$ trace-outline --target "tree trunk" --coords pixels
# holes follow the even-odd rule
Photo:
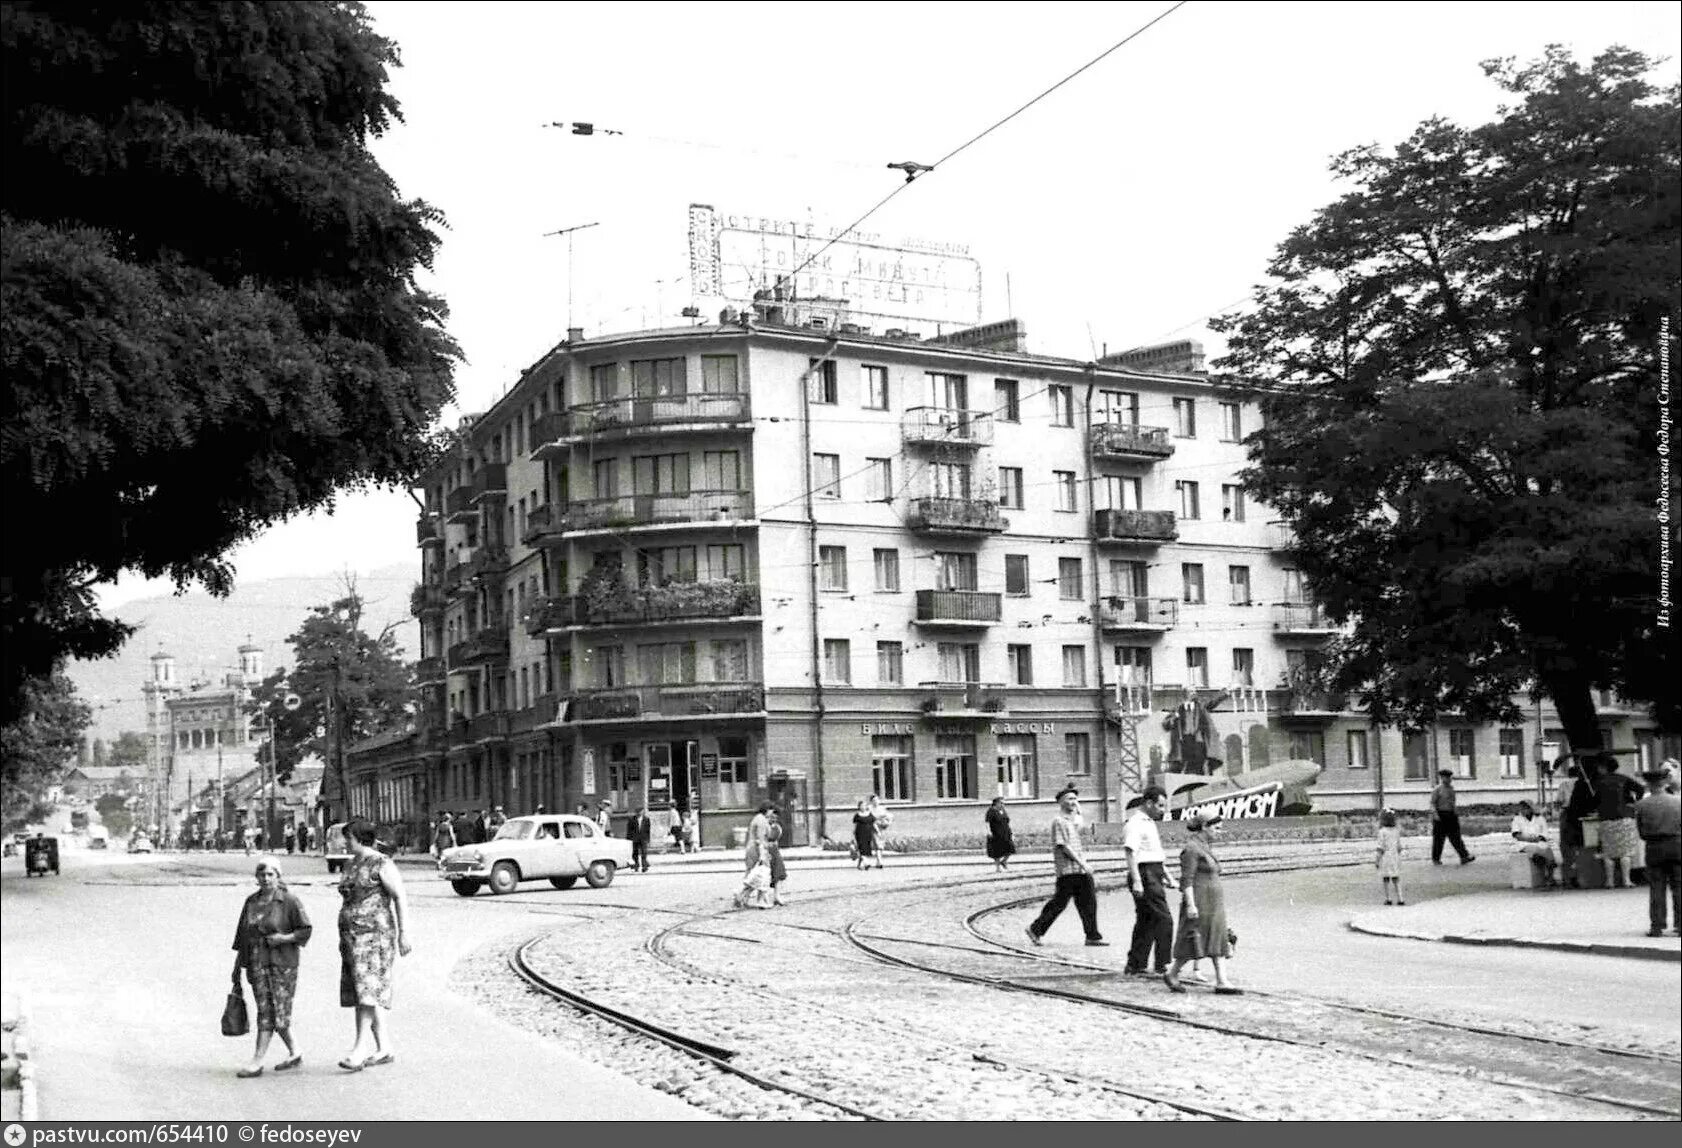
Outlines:
[[[1594,694],[1588,677],[1573,667],[1557,669],[1543,667],[1538,674],[1547,694],[1553,702],[1569,742],[1569,751],[1579,757],[1606,748],[1603,744],[1595,706]]]

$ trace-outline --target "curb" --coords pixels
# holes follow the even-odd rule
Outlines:
[[[1558,941],[1529,938],[1422,932],[1364,924],[1358,917],[1346,923],[1351,931],[1374,936],[1474,946],[1530,948],[1583,954],[1663,961],[1682,964],[1682,948],[1671,950],[1646,946],[1593,942]]]

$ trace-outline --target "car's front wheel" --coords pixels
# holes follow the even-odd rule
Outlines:
[[[561,890],[566,890],[574,887],[578,879],[576,876],[556,876],[549,879],[554,888]]]
[[[519,876],[516,867],[510,862],[497,863],[492,871],[489,880],[489,884],[493,893],[500,895],[513,892],[519,883]]]
[[[585,874],[585,878],[590,887],[598,889],[607,887],[612,883],[616,869],[614,863],[610,861],[596,861],[590,865]]]
[[[450,882],[452,887],[457,894],[464,897],[472,897],[478,892],[481,883],[477,880],[467,879],[455,879]]]

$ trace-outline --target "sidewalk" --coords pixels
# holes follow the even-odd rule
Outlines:
[[[1497,890],[1447,896],[1399,907],[1381,907],[1355,917],[1348,926],[1358,932],[1389,937],[1469,945],[1501,945],[1682,962],[1682,939],[1672,935],[1656,938],[1646,936],[1648,921],[1648,889],[1638,887],[1627,889],[1573,890]]]

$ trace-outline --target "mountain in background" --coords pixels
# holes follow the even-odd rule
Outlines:
[[[239,583],[227,599],[217,599],[201,591],[136,599],[115,610],[115,616],[139,629],[115,657],[93,661],[72,661],[66,670],[83,698],[95,711],[88,737],[112,741],[124,730],[145,731],[146,718],[142,687],[151,677],[150,657],[161,650],[175,657],[177,680],[186,685],[199,678],[218,682],[225,671],[238,668],[238,647],[249,641],[261,647],[264,674],[293,662],[287,637],[297,629],[313,606],[327,604],[343,594],[343,574],[324,574]],[[419,625],[409,613],[410,592],[419,579],[415,566],[395,565],[356,575],[358,589],[365,601],[364,629],[374,634],[393,621],[403,658],[411,663],[419,657]]]

